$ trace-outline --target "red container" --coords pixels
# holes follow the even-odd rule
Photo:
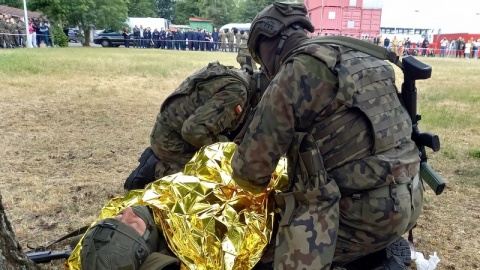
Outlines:
[[[363,0],[304,0],[304,3],[309,9],[323,6],[326,7],[356,7],[361,8],[363,5]]]
[[[321,29],[322,31],[327,30],[342,30],[343,8],[339,7],[324,7],[323,10],[323,16],[321,19]]]
[[[312,35],[328,35],[332,34],[339,35],[344,35],[362,38],[367,36],[371,38],[378,35],[380,31],[380,26],[382,10],[380,9],[362,9],[363,0],[304,0],[308,10],[308,15],[312,22],[315,28],[315,33]]]

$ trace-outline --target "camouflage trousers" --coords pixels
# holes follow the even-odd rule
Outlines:
[[[288,225],[279,227],[276,237],[276,243],[274,265],[274,269],[329,269],[333,266],[342,266],[359,258],[384,248],[413,227],[421,212],[423,201],[423,186],[417,174],[414,180],[396,186],[393,196],[390,187],[384,187],[363,193],[358,196],[341,197],[338,187],[333,180],[322,187],[305,191],[302,196],[296,196],[297,205]],[[281,213],[285,219],[286,208],[282,208]],[[402,183],[401,179],[395,179]]]
[[[150,137],[152,150],[160,160],[157,164],[155,170],[155,179],[158,179],[164,176],[183,171],[185,164],[189,162],[198,149],[186,142],[182,137],[180,133],[173,129],[167,124],[157,121],[153,129]]]

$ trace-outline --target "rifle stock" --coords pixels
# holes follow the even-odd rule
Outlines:
[[[438,136],[429,132],[421,133],[418,127],[418,121],[421,120],[421,116],[417,114],[417,93],[415,83],[416,80],[421,80],[431,78],[431,67],[419,61],[415,58],[411,56],[407,56],[402,59],[404,78],[402,86],[401,97],[405,107],[412,121],[412,138],[420,152],[421,163],[420,170],[420,177],[432,188],[436,195],[440,195],[443,191],[445,187],[445,183],[441,177],[427,164],[427,156],[425,147],[431,148],[434,151],[440,151],[440,141]]]

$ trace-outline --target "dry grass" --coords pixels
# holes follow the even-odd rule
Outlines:
[[[0,50],[0,152],[2,177],[0,188],[8,216],[23,247],[27,244],[42,245],[74,229],[92,222],[105,202],[110,198],[123,195],[123,181],[136,166],[138,156],[149,143],[149,134],[161,102],[191,72],[214,60],[235,66],[235,54],[219,53],[87,48],[68,48],[64,49]],[[441,260],[439,269],[480,269],[480,263],[480,159],[471,154],[480,151],[480,93],[477,87],[480,83],[480,61],[466,60],[421,58],[434,67],[433,79],[419,82],[419,111],[424,118],[420,123],[421,130],[434,132],[441,136],[443,147],[439,153],[430,153],[431,164],[445,179],[448,185],[443,195],[437,197],[429,190],[425,199],[425,210],[415,232],[416,248],[427,255],[437,250]],[[56,269],[62,264],[43,265],[43,269]]]

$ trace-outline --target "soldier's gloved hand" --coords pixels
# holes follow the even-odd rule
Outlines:
[[[147,147],[139,159],[139,166],[129,175],[124,184],[124,189],[128,190],[138,189],[142,189],[149,183],[155,181],[155,169],[156,165],[159,160],[154,153],[151,147]]]

